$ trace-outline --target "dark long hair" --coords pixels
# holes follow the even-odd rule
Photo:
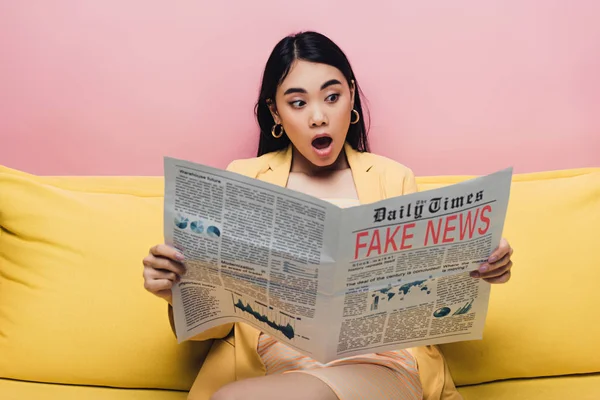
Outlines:
[[[348,59],[341,49],[327,37],[319,33],[308,31],[285,37],[277,43],[267,61],[263,75],[259,97],[255,107],[255,115],[260,128],[260,136],[258,148],[258,156],[285,148],[289,145],[290,141],[288,137],[284,135],[278,139],[274,138],[271,133],[272,128],[275,123],[268,106],[267,99],[274,100],[277,88],[287,75],[294,60],[302,60],[330,65],[340,70],[345,77],[349,86],[353,80],[355,85],[354,108],[359,114],[361,119],[355,124],[350,124],[346,140],[354,149],[363,152],[369,151],[367,136],[367,130],[360,95],[361,91]]]

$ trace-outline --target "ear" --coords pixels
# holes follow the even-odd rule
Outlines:
[[[266,102],[270,112],[276,124],[280,124],[282,122],[281,121],[278,115],[276,106],[274,102],[270,99],[267,99]]]
[[[350,88],[351,102],[350,102],[352,110],[354,108],[355,94],[356,86],[354,80],[351,80]]]

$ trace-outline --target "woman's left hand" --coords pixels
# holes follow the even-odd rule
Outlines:
[[[481,265],[478,270],[470,273],[471,277],[484,279],[486,281],[493,284],[498,284],[505,283],[511,278],[511,269],[513,264],[511,258],[513,251],[506,239],[502,238],[498,247],[490,256],[487,262]]]

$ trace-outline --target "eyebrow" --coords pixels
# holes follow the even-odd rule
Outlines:
[[[336,79],[331,79],[326,82],[322,85],[321,86],[320,90],[323,90],[328,87],[334,85],[338,84],[342,85],[340,81]],[[293,93],[307,93],[306,89],[300,88],[289,88],[284,92],[284,96],[285,95]]]

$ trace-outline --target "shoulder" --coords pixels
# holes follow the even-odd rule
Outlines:
[[[371,164],[379,170],[379,171],[391,174],[396,174],[400,175],[407,174],[411,175],[414,173],[410,168],[403,164],[390,158],[378,154],[363,152],[365,153],[360,153],[362,158],[364,158],[364,162]]]
[[[409,167],[399,162],[384,156],[372,153],[360,153],[365,163],[371,164],[373,169],[380,175],[385,187],[387,193],[390,197],[413,193],[418,191],[413,170]]]

